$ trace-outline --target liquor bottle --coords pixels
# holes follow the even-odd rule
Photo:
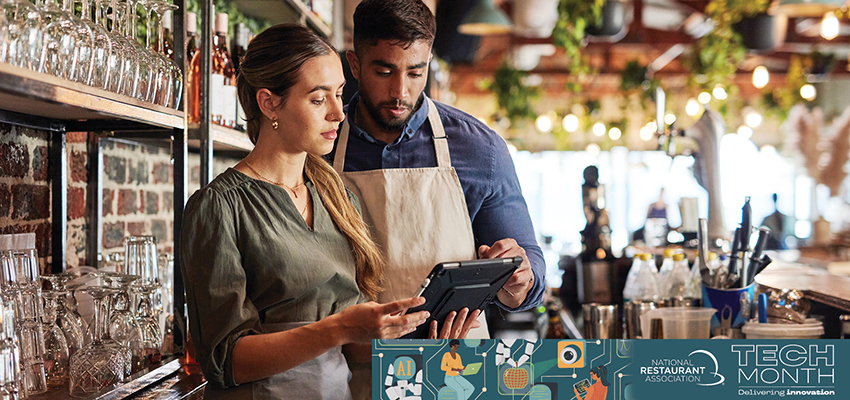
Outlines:
[[[582,185],[582,191],[583,209],[587,222],[585,227],[581,232],[582,251],[578,259],[577,270],[577,277],[579,301],[583,303],[596,303],[609,304],[613,302],[613,297],[611,279],[612,274],[613,256],[611,250],[611,232],[608,215],[605,206],[605,188],[598,180],[598,168],[591,165],[586,168],[583,173],[585,181]]]
[[[185,24],[187,33],[186,40],[186,58],[189,62],[186,85],[188,96],[188,119],[190,123],[200,123],[200,60],[197,56],[200,46],[199,39],[197,35],[197,16],[195,13],[187,12]]]
[[[250,31],[243,23],[238,23],[234,29],[234,37],[233,44],[231,48],[232,52],[232,59],[236,76],[238,77],[239,71],[239,67],[241,60],[245,53],[248,46]],[[247,123],[244,111],[237,95],[236,104],[236,129],[242,131],[246,131],[247,127]]]
[[[227,48],[228,15],[224,13],[217,13],[215,20],[215,30],[216,34],[213,38],[212,49],[212,60],[210,82],[210,112],[213,123],[230,128],[235,128],[236,111],[236,95],[235,78],[232,61]],[[200,84],[192,90],[197,93],[197,106],[194,106],[195,100],[193,100],[191,123],[200,121]],[[192,60],[192,69],[200,71],[200,52],[197,52]]]
[[[173,25],[172,24],[172,11],[168,9],[162,16],[163,37],[162,44],[164,50],[157,48],[156,50],[167,55],[169,58],[174,59],[174,48],[172,32]],[[157,41],[156,46],[159,46],[159,41]]]

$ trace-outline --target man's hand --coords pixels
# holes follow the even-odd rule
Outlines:
[[[429,339],[465,339],[470,329],[477,328],[481,325],[477,320],[481,310],[475,310],[470,314],[468,308],[464,308],[457,312],[453,311],[447,317],[438,336],[438,322],[435,320],[431,322],[429,332]]]
[[[518,245],[514,239],[508,238],[495,242],[493,246],[481,245],[478,249],[478,257],[482,259],[522,256],[524,260],[519,267],[498,292],[497,297],[503,304],[509,308],[517,308],[523,303],[528,293],[533,286],[534,275],[524,249]]]

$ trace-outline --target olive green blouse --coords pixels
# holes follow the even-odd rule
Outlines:
[[[232,368],[232,351],[237,341],[246,335],[263,333],[263,324],[316,321],[363,301],[355,281],[355,260],[347,240],[336,227],[311,182],[306,183],[311,195],[313,208],[313,229],[307,225],[285,189],[270,183],[253,179],[230,167],[208,185],[191,196],[185,208],[181,239],[180,263],[187,296],[189,327],[196,350],[197,358],[207,380],[222,389],[235,386]],[[349,191],[349,198],[360,212],[359,203]]]

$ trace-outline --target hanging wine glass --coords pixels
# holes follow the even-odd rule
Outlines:
[[[7,36],[8,44],[5,57],[2,61],[38,72],[44,72],[45,53],[43,47],[42,19],[37,7],[25,0],[0,0],[0,4],[6,17],[8,35]]]
[[[94,45],[92,52],[91,76],[88,84],[98,88],[107,89],[109,83],[111,70],[109,68],[110,57],[113,50],[111,46],[112,43],[106,30],[100,25],[96,23],[94,17],[91,13],[91,4],[89,0],[79,0],[82,5],[81,21],[92,33],[94,40]]]
[[[119,382],[126,377],[128,362],[126,355],[130,350],[116,342],[103,340],[103,314],[102,305],[104,300],[114,289],[102,286],[86,286],[77,290],[86,292],[92,297],[94,304],[94,312],[92,324],[95,330],[94,337],[94,342],[80,350],[71,357],[70,392],[71,397],[87,397],[103,389],[108,386]]]
[[[109,78],[105,88],[111,92],[116,93],[120,93],[121,87],[125,72],[124,66],[127,56],[122,50],[123,49],[118,37],[110,30],[110,20],[107,15],[111,0],[95,0],[95,22],[102,27],[110,44],[111,51],[107,62],[109,73]]]
[[[44,72],[67,80],[74,70],[76,61],[74,57],[77,43],[77,31],[73,28],[74,20],[72,16],[62,10],[54,0],[40,0],[39,9],[43,19],[43,43],[45,55],[45,65]]]
[[[138,98],[138,85],[140,69],[140,62],[139,58],[136,54],[136,46],[130,39],[128,32],[129,28],[128,3],[115,0],[104,0],[109,2],[113,11],[111,20],[112,26],[111,33],[113,37],[118,43],[119,47],[119,51],[122,55],[123,60],[121,68],[122,69],[120,87],[118,93],[129,97]]]
[[[96,43],[94,34],[88,26],[83,21],[83,20],[74,14],[74,2],[71,0],[62,0],[62,10],[72,18],[73,22],[71,26],[75,31],[76,43],[74,50],[74,70],[68,73],[68,79],[77,82],[89,85],[92,79],[92,73],[94,62],[94,51]]]
[[[178,9],[179,8],[169,2],[158,0],[146,0],[151,8],[152,12],[157,15],[155,26],[157,44],[155,49],[158,49],[157,55],[163,68],[162,85],[162,92],[159,98],[161,105],[172,108],[176,108],[179,103],[180,93],[182,93],[182,68],[172,59],[165,54],[164,45],[165,40],[164,35],[164,30],[162,22],[162,17],[166,12]]]
[[[155,33],[151,24],[152,20],[151,15],[151,11],[154,0],[138,0],[138,3],[144,11],[145,15],[145,25],[146,29],[145,40],[145,49],[150,61],[153,72],[148,101],[157,104],[162,104],[162,98],[164,94],[163,79],[168,72],[167,67],[159,56],[154,48],[154,43]]]
[[[156,85],[156,76],[157,72],[156,63],[151,54],[147,52],[145,47],[138,42],[136,28],[136,11],[139,3],[138,0],[126,0],[127,9],[126,13],[128,26],[128,38],[135,48],[135,54],[138,58],[139,62],[139,71],[135,85],[135,97],[140,100],[145,101],[152,102],[155,95]]]

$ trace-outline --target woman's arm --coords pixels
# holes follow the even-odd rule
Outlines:
[[[383,304],[372,302],[355,305],[347,308],[340,313],[329,316],[317,322],[290,330],[266,334],[244,336],[236,344],[233,350],[233,377],[236,384],[262,379],[285,371],[321,355],[334,347],[350,343],[376,339],[396,338],[413,331],[419,325],[427,321],[427,311],[404,315],[392,315],[401,310],[415,307],[424,303],[424,298],[419,297]]]

